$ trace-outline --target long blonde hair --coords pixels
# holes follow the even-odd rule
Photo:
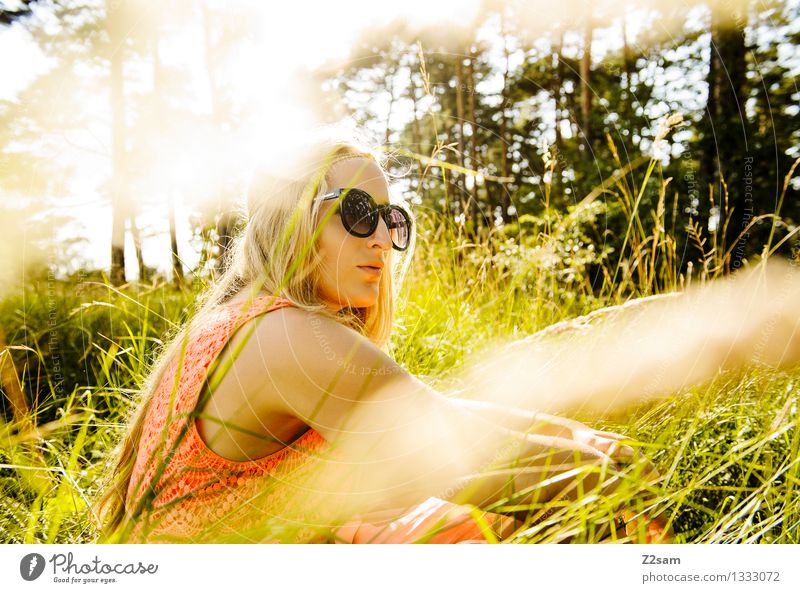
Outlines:
[[[151,365],[139,394],[139,403],[134,407],[127,423],[128,429],[118,444],[105,486],[95,506],[102,537],[110,537],[132,511],[126,507],[126,498],[146,417],[155,391],[166,368],[181,351],[189,337],[202,327],[209,313],[249,286],[259,292],[286,298],[300,309],[329,316],[359,332],[383,350],[387,348],[392,327],[394,311],[394,296],[399,289],[414,250],[414,232],[410,247],[397,258],[394,250],[390,255],[391,273],[381,277],[378,301],[369,308],[346,308],[336,314],[331,313],[319,295],[319,277],[317,273],[320,257],[316,244],[319,229],[316,223],[321,202],[313,198],[329,191],[328,174],[333,164],[347,158],[371,159],[385,171],[383,156],[355,133],[332,127],[320,128],[304,146],[302,157],[279,165],[262,166],[254,176],[247,194],[247,221],[242,231],[233,239],[226,255],[225,271],[196,301],[194,314],[167,339]]]

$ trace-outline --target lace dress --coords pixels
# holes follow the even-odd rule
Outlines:
[[[128,542],[206,542],[399,543],[419,541],[434,543],[486,543],[487,524],[498,534],[512,518],[479,511],[470,505],[458,505],[433,497],[410,509],[390,509],[370,516],[371,520],[355,517],[344,525],[334,527],[316,521],[310,510],[301,516],[291,511],[292,503],[302,496],[285,477],[313,470],[309,460],[326,452],[326,440],[311,427],[281,450],[261,458],[245,461],[233,461],[217,455],[203,441],[196,428],[194,413],[211,364],[237,329],[255,317],[293,304],[286,300],[265,295],[255,299],[245,310],[240,303],[228,303],[217,308],[207,323],[188,340],[182,360],[180,376],[176,379],[179,360],[172,361],[157,387],[147,414],[126,499],[127,518],[131,521]]]

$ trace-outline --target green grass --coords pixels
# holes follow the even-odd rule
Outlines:
[[[655,488],[634,480],[608,499],[598,501],[591,513],[581,504],[564,508],[538,527],[520,530],[514,541],[557,542],[572,534],[571,542],[595,542],[590,527],[619,505],[625,506],[645,490],[652,506],[668,515],[679,542],[766,542],[797,543],[800,539],[800,467],[800,433],[797,429],[798,374],[762,368],[723,373],[710,383],[634,409],[618,411],[606,418],[578,418],[594,427],[621,432],[637,440],[662,475]],[[579,270],[572,283],[564,281],[562,270],[531,269],[529,276],[510,268],[483,266],[490,257],[486,245],[471,248],[476,257],[462,269],[456,269],[451,252],[446,266],[435,250],[441,246],[423,244],[424,262],[413,269],[409,291],[400,310],[395,355],[407,368],[443,388],[457,386],[447,379],[457,376],[461,364],[474,352],[491,351],[488,341],[523,337],[561,319],[568,319],[623,299],[602,301],[584,289]],[[513,508],[513,498],[505,507],[497,505],[496,510]],[[485,272],[483,283],[473,280]],[[455,244],[451,236],[444,244]]]
[[[97,540],[89,503],[96,495],[115,436],[119,435],[152,351],[190,310],[194,294],[175,292],[166,285],[111,288],[101,282],[42,280],[0,301],[0,327],[6,328],[5,373],[11,368],[20,381],[26,407],[13,413],[6,374],[3,378],[5,421],[0,427],[0,530],[6,543],[89,543]],[[635,212],[641,190],[616,187],[618,202],[592,202],[565,214],[547,211],[540,217],[528,216],[501,232],[470,237],[452,223],[433,213],[421,218],[417,251],[398,306],[392,353],[401,364],[439,389],[454,387],[458,372],[469,358],[506,340],[521,338],[555,323],[636,297],[677,289],[688,280],[675,270],[675,241],[664,218],[666,185],[661,181],[659,204],[653,213]],[[601,418],[577,418],[594,426],[624,433],[636,440],[661,473],[656,484],[636,478],[637,465],[630,466],[619,490],[609,496],[588,492],[582,503],[516,505],[513,493],[493,510],[514,513],[521,519],[514,542],[595,542],[605,537],[601,527],[620,506],[635,510],[654,509],[668,517],[679,542],[718,543],[727,542],[800,543],[800,432],[798,428],[798,373],[753,369],[722,374],[707,384]],[[629,220],[621,251],[612,262],[611,251],[591,240],[596,218],[614,208]],[[721,275],[726,249],[712,236],[706,246],[713,245],[698,264],[700,282]]]

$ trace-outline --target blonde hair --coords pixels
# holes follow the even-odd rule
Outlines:
[[[154,393],[167,366],[182,350],[194,330],[201,328],[208,314],[249,285],[256,292],[283,297],[300,309],[329,316],[359,332],[380,348],[387,350],[394,314],[394,296],[402,283],[414,250],[414,232],[408,249],[398,258],[392,250],[387,267],[392,272],[381,277],[377,302],[368,308],[346,308],[333,315],[320,297],[318,269],[320,258],[316,242],[320,229],[316,223],[321,203],[314,198],[330,190],[327,178],[332,165],[344,159],[361,158],[372,160],[386,173],[382,156],[356,133],[337,127],[325,127],[319,129],[301,145],[302,152],[259,167],[251,182],[246,199],[246,225],[232,241],[227,253],[225,271],[196,301],[195,314],[173,332],[152,364],[139,393],[139,400],[128,421],[129,427],[117,447],[115,461],[109,471],[106,487],[95,505],[102,537],[110,537],[132,511],[126,507],[126,498],[145,420]]]

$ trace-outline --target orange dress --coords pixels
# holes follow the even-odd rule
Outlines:
[[[126,499],[127,517],[132,527],[126,540],[132,542],[259,542],[288,541],[308,543],[402,543],[420,541],[435,543],[486,543],[485,530],[488,523],[498,532],[509,525],[510,517],[479,511],[471,505],[458,505],[433,497],[410,509],[391,509],[377,515],[373,513],[369,521],[357,518],[337,528],[315,524],[312,517],[282,522],[275,517],[289,517],[279,512],[297,496],[287,481],[279,479],[286,472],[302,472],[308,458],[326,451],[326,440],[311,427],[287,447],[264,457],[247,461],[235,461],[220,457],[205,445],[197,430],[193,414],[205,382],[208,369],[237,329],[256,316],[291,305],[289,301],[264,295],[255,299],[246,311],[240,304],[226,304],[217,308],[212,317],[187,343],[177,381],[178,360],[172,360],[157,387],[147,414]],[[483,527],[472,516],[473,511],[480,516]]]

